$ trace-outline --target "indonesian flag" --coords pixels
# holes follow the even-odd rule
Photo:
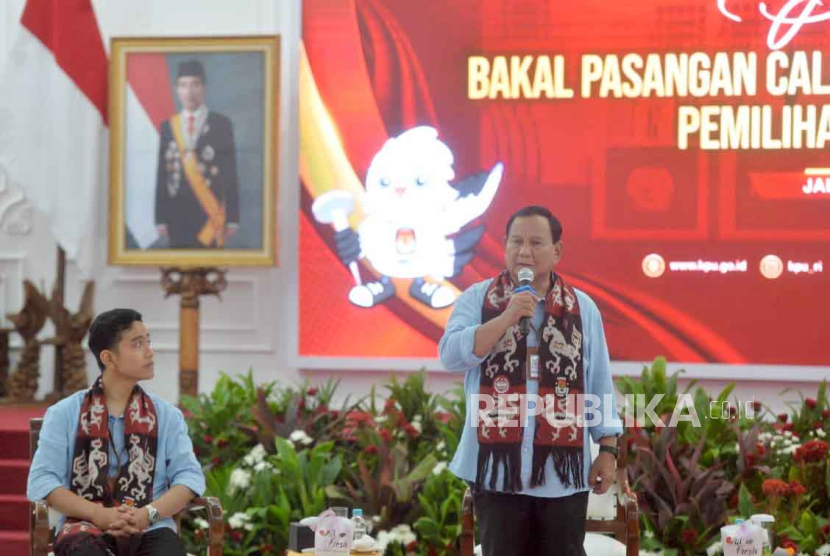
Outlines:
[[[18,183],[34,206],[47,215],[53,236],[71,259],[75,257],[84,272],[91,272],[94,262],[93,248],[98,209],[106,200],[107,124],[107,55],[90,0],[27,0],[8,58],[6,70],[0,81],[0,162],[7,170],[12,181]],[[98,245],[96,251],[105,251],[105,247]]]

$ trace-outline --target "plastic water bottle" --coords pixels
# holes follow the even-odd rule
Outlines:
[[[363,517],[362,509],[358,508],[353,509],[352,518],[351,518],[354,525],[354,533],[353,538],[356,540],[362,538],[367,532],[367,528],[366,523]]]

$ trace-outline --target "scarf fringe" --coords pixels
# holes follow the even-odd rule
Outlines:
[[[534,446],[530,486],[532,488],[544,485],[546,482],[545,471],[548,458],[552,456],[554,468],[561,483],[566,487],[573,487],[577,489],[585,488],[584,471],[584,452],[583,447],[570,447],[540,446]]]
[[[521,477],[521,445],[494,445],[480,444],[479,449],[475,484],[477,489],[482,489],[489,472],[488,490],[497,490],[497,481],[499,468],[502,467],[502,492],[519,492],[523,489]]]

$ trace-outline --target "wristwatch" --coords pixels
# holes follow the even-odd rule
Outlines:
[[[161,514],[152,505],[148,504],[146,507],[148,511],[148,520],[150,525],[153,525],[162,519]]]
[[[606,445],[599,445],[599,452],[605,452],[609,453],[614,456],[615,461],[619,456],[619,451],[618,447],[614,446]]]

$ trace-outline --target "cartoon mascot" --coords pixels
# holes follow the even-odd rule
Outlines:
[[[473,248],[483,235],[483,225],[448,238],[487,210],[497,190],[503,174],[503,164],[497,163],[489,172],[481,172],[452,185],[454,157],[448,146],[438,139],[438,132],[432,127],[418,126],[388,140],[373,158],[366,176],[364,207],[365,217],[356,231],[348,225],[348,216],[354,209],[354,198],[346,191],[331,191],[319,197],[311,208],[317,221],[334,226],[337,252],[341,260],[351,271],[356,284],[349,293],[349,299],[354,305],[367,308],[380,304],[395,294],[395,286],[390,278],[413,278],[408,294],[428,306],[436,309],[450,306],[456,299],[454,290],[441,284],[445,278],[457,275],[473,257]],[[362,282],[357,263],[364,257],[381,276],[378,281]]]

